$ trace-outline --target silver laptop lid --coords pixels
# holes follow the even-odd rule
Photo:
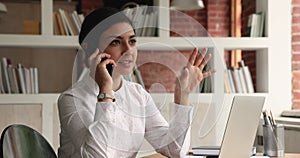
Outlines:
[[[219,158],[249,158],[253,145],[255,137],[259,122],[260,117],[265,100],[265,97],[261,96],[235,96],[233,99],[232,106],[229,115],[221,147]]]

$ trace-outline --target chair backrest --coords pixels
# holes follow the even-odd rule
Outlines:
[[[14,124],[9,126],[4,129],[1,135],[1,151],[0,156],[3,158],[57,158],[56,154],[51,146],[48,142],[40,133],[33,129],[25,125],[18,124]]]

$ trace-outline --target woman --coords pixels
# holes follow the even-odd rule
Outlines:
[[[149,93],[142,88],[139,84],[124,80],[122,76],[130,74],[136,61],[137,57],[136,38],[134,29],[129,19],[123,14],[116,9],[108,8],[102,8],[94,11],[86,17],[83,23],[79,37],[79,42],[86,53],[90,64],[90,73],[82,80],[74,85],[68,90],[62,93],[58,101],[60,122],[61,123],[60,146],[58,153],[58,157],[65,158],[70,157],[75,158],[84,157],[82,158],[121,157],[135,157],[141,146],[144,138],[154,147],[156,151],[170,157],[182,157],[186,154],[189,147],[189,127],[191,123],[192,109],[188,101],[189,94],[199,83],[204,78],[214,73],[214,69],[208,72],[202,73],[203,68],[211,57],[210,55],[206,55],[206,48],[200,54],[196,48],[190,57],[186,67],[183,68],[182,74],[178,77],[174,94],[174,105],[176,113],[173,120],[168,124],[159,112]],[[106,68],[110,64],[114,65],[113,73],[110,75]]]

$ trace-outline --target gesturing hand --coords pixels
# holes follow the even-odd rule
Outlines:
[[[176,83],[174,97],[174,102],[178,104],[184,105],[188,105],[189,103],[188,101],[189,93],[191,93],[203,79],[211,75],[217,71],[214,69],[210,70],[206,72],[202,72],[205,66],[211,58],[211,54],[207,54],[207,48],[205,48],[200,52],[198,52],[198,48],[195,48],[192,53],[187,64],[183,69],[179,77],[177,78]]]

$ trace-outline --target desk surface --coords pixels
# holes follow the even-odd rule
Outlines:
[[[284,158],[299,158],[300,156],[300,152],[299,154],[287,153],[286,153]],[[150,155],[142,158],[168,158],[160,154],[154,154],[152,155]],[[273,158],[278,158],[276,157],[270,157]]]

